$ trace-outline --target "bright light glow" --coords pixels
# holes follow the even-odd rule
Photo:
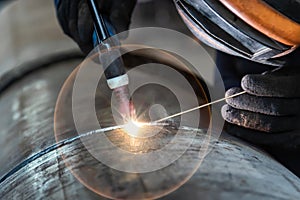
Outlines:
[[[129,123],[124,124],[122,127],[123,130],[129,135],[136,138],[146,138],[154,136],[154,135],[160,131],[153,131],[145,131],[145,128],[144,131],[141,131],[142,128],[146,126],[160,126],[162,129],[164,125],[169,125],[168,123],[164,123],[150,122],[140,122],[132,119],[127,122]]]
[[[124,125],[124,129],[127,133],[128,134],[134,137],[137,137],[141,128],[144,126],[144,123],[142,123],[132,120],[131,120],[126,124]]]

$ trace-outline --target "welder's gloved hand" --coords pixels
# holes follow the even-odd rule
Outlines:
[[[71,37],[79,46],[84,53],[88,54],[93,48],[93,44],[92,37],[94,29],[93,22],[87,2],[87,0],[60,0],[58,4],[56,5],[57,9],[57,16],[64,33]],[[125,31],[129,28],[131,17],[136,1],[137,0],[97,0],[97,5],[101,13],[108,18],[116,30],[117,33]]]
[[[262,145],[268,147],[278,147],[282,149],[295,150],[300,149],[300,72],[300,68],[295,68],[283,67],[263,74],[247,75],[243,78],[241,83],[242,87],[247,93],[237,97],[231,98],[227,100],[227,105],[224,105],[222,109],[222,116],[227,122],[227,131],[231,134],[258,145]],[[243,91],[241,88],[231,88],[226,93],[227,96]]]

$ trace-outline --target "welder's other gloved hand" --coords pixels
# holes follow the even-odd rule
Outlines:
[[[84,53],[87,54],[93,49],[93,44],[92,37],[94,29],[93,22],[87,2],[87,0],[60,0],[57,6],[57,16],[64,33],[71,37],[79,46]],[[99,11],[103,14],[101,15],[107,16],[110,21],[116,30],[117,33],[122,32],[128,30],[131,18],[132,13],[136,2],[136,0],[97,0]]]
[[[255,144],[268,147],[272,147],[290,150],[295,150],[300,149],[300,71],[300,67],[296,68],[283,67],[263,74],[247,75],[243,78],[241,83],[242,87],[247,93],[237,97],[231,98],[227,100],[227,105],[224,105],[222,109],[222,117],[228,122],[227,127],[227,131],[232,134]],[[241,88],[231,88],[226,93],[227,96],[243,91]]]

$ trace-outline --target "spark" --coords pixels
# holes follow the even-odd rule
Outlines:
[[[141,123],[137,121],[131,120],[129,122],[125,124],[123,128],[127,133],[128,134],[133,136],[137,136],[140,130],[144,125]]]
[[[129,135],[134,137],[138,137],[141,133],[141,129],[146,127],[147,126],[160,126],[169,125],[168,123],[164,123],[150,122],[140,122],[136,120],[130,119],[127,123],[122,126],[122,129]]]

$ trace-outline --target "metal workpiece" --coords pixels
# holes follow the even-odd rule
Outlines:
[[[134,139],[118,129],[107,130],[103,133],[117,146],[127,151],[140,152],[155,151],[172,140],[175,132],[181,130],[189,141],[189,135],[198,132],[191,147],[181,158],[167,167],[153,172],[137,174],[119,171],[105,165],[95,158],[83,144],[83,140],[94,143],[101,133],[94,132],[78,135],[74,127],[74,121],[69,120],[72,113],[64,111],[71,109],[70,103],[60,109],[63,116],[57,123],[71,128],[62,134],[60,139],[56,134],[56,142],[53,129],[55,102],[63,83],[80,60],[70,60],[65,62],[61,62],[33,72],[12,84],[1,93],[0,104],[0,111],[6,115],[0,121],[2,129],[0,140],[1,144],[0,163],[1,168],[0,199],[71,199],[106,199],[103,195],[107,197],[118,197],[122,199],[143,199],[149,197],[161,196],[165,192],[172,192],[161,199],[193,199],[197,198],[206,199],[297,199],[300,193],[300,182],[298,178],[266,154],[234,138],[221,138],[217,141],[211,137],[205,148],[211,150],[202,161],[198,156],[199,150],[205,143],[207,136],[204,130],[198,130],[182,127],[166,126],[156,140]],[[183,179],[196,168],[198,163],[200,166],[186,183],[177,189]],[[111,122],[105,120],[105,110],[101,109],[100,122],[110,124]],[[105,108],[110,104],[99,103],[95,106]],[[101,146],[97,146],[96,150],[110,152],[110,149],[101,149]],[[99,88],[109,91],[108,87],[104,85]],[[106,91],[98,92],[100,99]],[[157,127],[150,127],[150,134]],[[66,97],[71,96],[71,93],[65,92]],[[147,146],[156,148],[147,150]]]
[[[0,133],[1,137],[0,144],[3,148],[0,152],[1,161],[0,162],[0,176],[2,177],[21,163],[27,158],[45,149],[55,143],[53,135],[53,114],[56,100],[59,90],[65,79],[76,65],[80,63],[80,59],[71,59],[54,64],[38,68],[34,72],[28,73],[24,79],[11,74],[15,74],[19,75],[21,73],[7,73],[11,75],[10,83],[5,85],[7,87],[2,88],[1,97],[1,106],[0,110],[4,114],[0,123],[1,127],[4,127]],[[18,72],[23,72],[20,68]],[[2,77],[7,77],[6,75]]]

